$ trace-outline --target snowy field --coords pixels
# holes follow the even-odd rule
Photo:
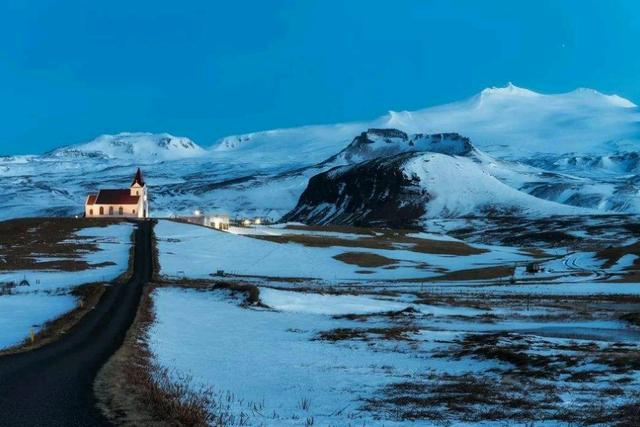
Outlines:
[[[292,242],[275,242],[255,237],[299,235],[304,234],[297,230],[283,230],[277,227],[259,227],[253,237],[245,235],[251,229],[239,230],[242,234],[221,232],[207,228],[168,221],[160,221],[155,229],[159,245],[161,274],[169,277],[208,278],[219,269],[231,275],[265,277],[318,279],[329,282],[357,280],[398,280],[436,277],[446,272],[476,267],[481,268],[494,265],[512,264],[533,260],[532,256],[515,248],[478,245],[468,249],[470,254],[462,256],[450,254],[427,253],[415,250],[401,243],[394,244],[390,249],[375,249],[366,241],[359,247],[360,240],[352,233],[306,233],[321,238],[338,238],[347,242],[330,243],[311,246]],[[355,261],[339,259],[344,254],[350,254]],[[430,236],[420,243],[427,245],[430,241],[436,241]],[[190,264],[183,263],[185,254],[189,254]],[[362,260],[351,254],[362,254],[366,258]]]
[[[371,295],[325,295],[261,288],[262,302],[272,309],[241,307],[241,300],[223,291],[202,291],[168,287],[155,290],[153,296],[157,321],[151,328],[149,345],[159,364],[170,368],[176,377],[190,375],[198,386],[213,387],[216,397],[210,410],[223,415],[229,425],[262,426],[312,425],[329,426],[361,426],[434,425],[426,420],[448,420],[471,425],[493,413],[496,419],[525,417],[527,409],[521,399],[542,402],[539,416],[555,425],[563,419],[576,419],[596,403],[611,411],[628,402],[633,390],[640,385],[640,376],[632,366],[639,350],[640,330],[627,330],[622,322],[604,318],[604,311],[582,318],[570,309],[555,312],[536,301],[528,309],[506,303],[476,301],[477,307],[469,307],[470,301],[457,301],[445,306],[444,299],[428,305],[406,294],[393,296]],[[467,402],[465,410],[446,402],[457,399]],[[617,399],[603,398],[603,389],[617,394]],[[630,363],[628,369],[621,370],[618,363]],[[514,402],[504,408],[503,401]]]
[[[532,418],[546,425],[598,423],[600,413],[622,420],[638,402],[636,392],[640,384],[640,327],[621,319],[640,308],[640,284],[631,280],[637,266],[631,233],[623,240],[609,234],[600,247],[589,240],[589,250],[580,251],[576,246],[520,247],[477,242],[470,243],[440,232],[400,234],[390,244],[391,234],[374,230],[301,227],[294,224],[231,229],[229,234],[197,226],[163,221],[156,226],[164,285],[153,292],[156,320],[150,330],[149,345],[156,360],[180,379],[189,374],[194,380],[193,387],[211,387],[216,394],[210,409],[227,420],[228,425],[260,426],[315,425],[323,426],[474,425],[526,425]],[[262,306],[244,304],[243,297],[221,289],[202,289],[202,280],[251,283],[259,287]],[[343,252],[365,253],[394,260],[394,264],[362,267],[339,260]],[[467,271],[508,268],[512,271],[507,277],[474,279]],[[171,287],[174,277],[187,287],[190,279],[200,279],[200,290]],[[461,255],[432,253],[455,248]],[[529,263],[540,265],[535,273],[526,271]],[[227,273],[223,278],[213,274],[220,269]],[[616,239],[624,246],[612,246]]]
[[[81,284],[108,281],[115,279],[127,270],[131,245],[131,237],[134,225],[130,223],[119,223],[100,227],[88,227],[80,229],[61,242],[51,242],[51,253],[30,253],[22,259],[13,260],[19,262],[28,262],[30,269],[0,270],[0,349],[17,344],[26,338],[31,331],[38,332],[46,321],[56,318],[75,308],[77,298],[69,294],[73,288]],[[62,244],[69,248],[79,247],[78,251],[73,251],[73,259],[69,255],[62,257],[56,251],[56,246]],[[48,267],[53,263],[62,262],[64,266],[72,266],[69,271]],[[25,280],[29,283],[27,287],[19,284]],[[16,285],[8,286],[9,282]]]

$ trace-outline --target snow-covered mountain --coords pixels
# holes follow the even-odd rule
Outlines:
[[[88,143],[64,147],[43,155],[0,157],[0,218],[33,215],[66,215],[81,212],[85,194],[100,188],[127,185],[136,166],[142,167],[151,186],[152,207],[156,216],[190,212],[195,209],[222,210],[234,215],[267,216],[275,220],[296,207],[311,178],[337,166],[353,166],[363,162],[406,155],[402,170],[422,177],[421,182],[430,182],[430,212],[454,215],[466,213],[509,199],[515,204],[543,201],[601,211],[640,213],[640,177],[638,173],[640,153],[640,110],[633,103],[620,97],[583,89],[563,94],[546,95],[509,85],[502,88],[491,88],[463,101],[411,112],[392,112],[370,121],[280,129],[223,138],[206,150],[189,139],[168,134],[128,133],[101,136]],[[480,185],[472,192],[480,198],[466,206],[463,202],[472,200],[469,192],[472,185]],[[445,194],[447,202],[439,209],[436,201],[435,194]],[[523,214],[537,214],[543,211],[520,209]],[[460,171],[449,179],[443,179],[453,171]]]
[[[509,85],[501,88],[489,88],[466,100],[416,111],[393,111],[372,121],[274,130],[222,138],[213,149],[217,152],[233,152],[251,157],[265,154],[270,161],[290,161],[294,158],[299,161],[319,162],[344,148],[354,136],[371,128],[393,128],[408,133],[458,133],[472,139],[476,147],[497,157],[521,159],[537,154],[592,153],[606,154],[621,151],[636,151],[640,145],[640,111],[635,104],[616,95],[606,95],[590,89],[578,89],[569,93],[546,95]]]
[[[200,156],[207,152],[189,139],[184,137],[178,137],[165,133],[158,134],[139,132],[133,133],[125,132],[114,135],[102,135],[87,143],[63,147],[45,154],[46,157],[64,159],[90,158],[101,159],[112,159],[122,161],[129,161],[133,163],[150,163],[158,161],[167,161]]]
[[[312,177],[294,209],[284,216],[284,220],[318,224],[342,224],[372,226],[419,226],[425,220],[432,218],[477,215],[489,216],[502,215],[571,215],[595,212],[536,197],[521,190],[522,184],[542,180],[549,186],[566,181],[561,175],[541,177],[543,172],[527,166],[496,160],[474,148],[470,140],[457,134],[409,135],[395,129],[371,129],[355,138],[352,144],[334,159],[341,159],[348,165],[338,166]]]

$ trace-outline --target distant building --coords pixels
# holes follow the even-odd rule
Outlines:
[[[206,216],[204,221],[205,225],[219,230],[225,230],[225,231],[229,229],[229,215],[212,215],[210,216]]]
[[[228,231],[230,223],[229,216],[225,214],[204,214],[198,210],[191,216],[176,216],[175,219],[185,222],[204,226],[224,231]]]
[[[97,194],[92,194],[88,195],[85,203],[85,217],[114,217],[137,218],[148,218],[149,212],[147,187],[144,181],[141,170],[138,168],[132,183],[129,189],[105,189],[99,190]]]

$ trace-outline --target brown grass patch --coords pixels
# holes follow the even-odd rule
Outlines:
[[[596,252],[596,257],[601,259],[605,261],[602,268],[609,268],[616,264],[622,257],[629,254],[636,255],[640,254],[640,240],[630,245],[624,246],[611,246]],[[636,269],[640,269],[640,260],[636,259],[633,265]]]
[[[260,300],[260,291],[258,286],[249,283],[229,282],[218,282],[202,279],[178,279],[174,280],[166,279],[168,280],[163,279],[154,285],[157,287],[176,287],[206,291],[221,289],[227,290],[233,295],[237,293],[245,294],[245,304],[263,306],[262,302]]]
[[[415,283],[445,281],[464,281],[487,280],[499,279],[511,277],[514,272],[514,267],[506,266],[492,266],[488,267],[485,267],[452,271],[439,276],[423,278],[399,279],[398,282]]]
[[[98,247],[95,243],[82,242],[84,238],[75,236],[76,231],[89,227],[104,227],[118,222],[121,220],[85,218],[22,218],[0,222],[0,270],[25,270],[52,269],[66,271],[73,271],[84,270],[101,266],[90,264],[82,259],[84,253],[97,251]],[[70,238],[79,242],[67,242]],[[37,257],[45,260],[38,261]],[[53,258],[47,262],[46,258]]]
[[[334,246],[392,250],[397,249],[403,249],[421,253],[464,256],[485,253],[487,250],[471,246],[463,242],[423,239],[409,236],[410,231],[403,230],[373,229],[368,235],[355,239],[351,239],[329,236],[302,234],[290,234],[270,236],[264,235],[252,235],[253,238],[279,243],[295,243],[311,247],[329,247]],[[329,231],[323,227],[314,227],[313,230],[320,231]]]
[[[317,340],[334,342],[348,340],[371,341],[375,340],[410,341],[409,334],[416,333],[420,330],[412,326],[398,326],[396,327],[355,328],[338,328],[320,332],[315,339]]]
[[[360,267],[380,267],[393,265],[397,263],[398,261],[378,254],[362,252],[346,252],[332,257],[335,259],[351,265],[356,265]]]
[[[419,381],[403,382],[388,385],[383,388],[381,397],[367,400],[364,409],[371,411],[395,415],[395,419],[400,421],[409,420],[413,421],[422,420],[436,421],[448,425],[451,421],[484,422],[491,420],[506,420],[534,418],[530,411],[535,407],[548,408],[556,399],[554,388],[541,386],[536,391],[547,396],[542,400],[527,398],[527,393],[534,390],[526,390],[523,384],[501,382],[487,376],[469,374],[457,375],[443,374]]]
[[[172,379],[171,372],[155,363],[147,342],[149,328],[155,320],[152,297],[153,286],[148,286],[143,293],[136,317],[132,326],[129,330],[122,346],[102,368],[98,374],[94,387],[99,406],[107,418],[116,425],[135,426],[142,425],[165,426],[204,426],[212,424],[217,419],[209,410],[209,391],[199,390],[193,391],[188,376],[178,381]]]
[[[292,224],[288,224],[284,229],[298,230],[314,232],[331,232],[338,233],[359,234],[367,236],[374,236],[376,232],[376,229],[372,228],[343,225],[310,225]]]
[[[625,314],[620,317],[620,319],[636,325],[640,326],[640,312],[635,312],[637,313],[631,313]]]

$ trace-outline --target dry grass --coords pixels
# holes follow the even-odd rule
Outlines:
[[[232,295],[240,293],[245,295],[245,299],[244,304],[254,306],[264,306],[260,299],[260,291],[258,286],[249,283],[233,282],[219,282],[202,279],[178,279],[174,280],[166,279],[160,279],[156,285],[158,287],[178,287],[206,291],[222,289],[229,291]]]
[[[380,267],[394,265],[399,261],[372,253],[360,252],[346,252],[332,257],[335,259],[351,265],[356,265],[360,267]]]
[[[640,253],[640,240],[630,245],[624,246],[610,246],[597,252],[596,253],[596,257],[604,260],[603,268],[609,268],[616,264],[623,256],[631,254],[632,255],[636,255]],[[634,262],[633,267],[640,270],[640,262],[638,258]]]
[[[398,282],[410,283],[414,283],[448,281],[465,281],[488,280],[508,278],[512,276],[515,268],[511,266],[491,266],[489,267],[485,267],[452,271],[439,276],[423,278],[399,279]]]
[[[419,329],[413,326],[394,326],[390,327],[358,328],[338,328],[320,332],[315,339],[322,341],[328,341],[332,342],[349,340],[370,341],[386,340],[395,341],[408,341],[412,340],[410,335],[419,332]]]
[[[333,246],[391,250],[401,249],[430,254],[466,256],[480,254],[488,251],[487,250],[474,247],[463,242],[426,239],[416,238],[409,235],[410,231],[381,229],[383,230],[372,230],[372,234],[353,239],[330,236],[304,234],[266,235],[254,235],[250,237],[278,243],[295,243],[311,247],[329,247]],[[329,231],[329,228],[321,227],[314,227],[312,231]]]
[[[636,325],[640,327],[640,312],[636,312],[634,313],[628,313],[621,316],[620,319]]]
[[[88,263],[82,259],[85,252],[94,252],[98,250],[98,245],[81,241],[84,239],[73,235],[76,231],[89,227],[104,227],[117,222],[117,220],[61,218],[23,218],[0,222],[0,270],[52,269],[66,271],[76,271],[103,266],[111,263],[97,265]],[[48,261],[39,261],[35,258],[54,258]],[[79,242],[68,242],[70,238]]]
[[[148,345],[148,330],[155,320],[152,297],[153,286],[148,286],[144,291],[135,320],[126,337],[122,346],[99,372],[94,387],[100,408],[108,419],[116,425],[133,426],[143,425],[158,426],[205,426],[210,425],[225,426],[217,421],[216,415],[209,410],[214,395],[210,389],[194,389],[190,378],[186,376],[178,376],[157,364],[154,360]]]
[[[376,236],[376,229],[367,227],[359,227],[344,225],[311,225],[293,224],[289,224],[284,228],[294,230],[298,230],[312,232],[329,232],[349,234],[359,234],[365,236]]]
[[[451,419],[468,422],[520,420],[533,419],[532,412],[535,408],[549,408],[557,399],[553,387],[540,386],[538,390],[528,390],[521,384],[501,382],[489,376],[468,374],[458,375],[443,374],[431,376],[420,381],[408,381],[391,384],[382,389],[382,397],[366,400],[365,409],[372,411],[382,411],[393,416],[397,421],[410,421],[427,420],[449,424]],[[535,400],[527,398],[527,393],[537,392],[542,397]]]

